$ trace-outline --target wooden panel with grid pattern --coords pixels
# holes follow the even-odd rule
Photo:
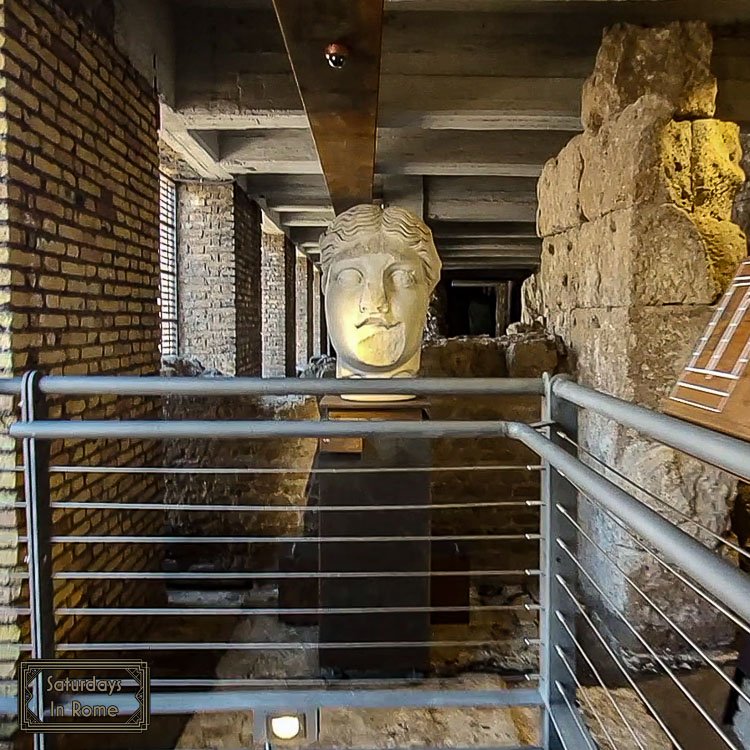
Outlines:
[[[719,304],[704,334],[699,341],[690,361],[663,406],[666,413],[739,437],[750,440],[750,319],[750,257],[742,262],[729,288]]]

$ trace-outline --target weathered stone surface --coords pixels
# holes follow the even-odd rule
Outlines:
[[[703,305],[670,305],[645,307],[576,309],[572,313],[572,326],[564,340],[575,354],[576,372],[580,382],[624,399],[655,409],[669,390],[685,364],[695,342],[700,336],[711,315],[711,308]]]
[[[509,377],[537,377],[542,373],[554,373],[557,369],[560,358],[554,338],[545,336],[537,339],[513,341],[509,344],[506,353],[506,359]]]
[[[538,207],[537,218],[537,230],[540,236],[548,236],[578,225],[584,220],[579,201],[579,189],[583,165],[580,150],[581,136],[575,136],[562,150],[558,156],[547,161],[537,184]]]
[[[580,151],[583,162],[580,185],[580,207],[587,220],[593,220],[615,210],[645,203],[671,203],[688,209],[693,205],[690,181],[691,131],[689,122],[673,122],[668,102],[653,94],[639,99],[602,125],[598,131],[584,133],[580,138]]]
[[[548,313],[553,309],[571,310],[577,308],[618,307],[634,305],[685,304],[710,304],[716,297],[720,288],[712,279],[705,242],[688,214],[668,203],[621,210],[544,240],[540,270],[536,282],[540,290],[542,306]]]
[[[739,135],[739,126],[731,122],[725,122],[713,119],[704,119],[692,123],[692,173],[695,210],[719,220],[731,220],[733,204],[736,195],[744,183],[745,174],[740,163],[742,154]]]
[[[625,24],[617,24],[605,32],[597,57],[594,71],[584,84],[582,96],[582,122],[586,129],[596,130],[607,120],[644,95],[656,94],[667,100],[671,114],[681,117],[710,117],[714,114],[717,84],[710,68],[713,40],[707,25],[702,22],[675,22],[660,28],[646,28]]]
[[[528,277],[523,283],[521,291],[522,305],[521,322],[525,324],[530,325],[540,322],[543,318],[543,300],[539,284],[539,280],[540,276],[538,272]]]
[[[586,723],[598,747],[606,748],[614,747],[618,750],[672,750],[672,743],[649,712],[635,691],[625,688],[606,689],[598,687],[585,687],[578,690],[578,702],[582,709]],[[628,726],[624,723],[613,702],[628,721]]]

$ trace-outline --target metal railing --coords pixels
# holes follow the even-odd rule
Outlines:
[[[582,518],[591,510],[618,529],[638,551],[741,631],[750,632],[750,578],[727,560],[721,549],[750,560],[750,555],[740,546],[652,494],[649,505],[634,495],[650,493],[579,444],[578,410],[586,409],[739,478],[750,481],[750,444],[616,399],[561,377],[538,379],[437,379],[376,381],[149,378],[145,377],[46,377],[36,372],[0,382],[0,393],[21,396],[22,416],[9,430],[23,444],[23,501],[15,505],[26,514],[26,534],[17,540],[27,548],[28,605],[15,608],[19,617],[30,616],[29,641],[21,649],[34,659],[69,653],[179,654],[183,652],[320,652],[327,649],[417,648],[481,651],[496,644],[496,638],[430,638],[426,640],[322,642],[315,635],[286,640],[193,639],[155,640],[64,640],[55,633],[62,618],[158,618],[166,616],[235,618],[429,613],[483,615],[517,611],[537,618],[535,636],[523,635],[524,646],[538,650],[538,668],[524,672],[521,685],[504,676],[506,687],[470,690],[445,683],[440,674],[339,680],[319,675],[272,677],[191,677],[172,664],[153,680],[152,712],[157,715],[252,710],[258,718],[276,710],[329,708],[492,707],[528,706],[540,710],[540,746],[546,750],[620,747],[619,730],[634,748],[649,748],[630,703],[622,702],[623,690],[651,717],[662,737],[681,750],[682,739],[603,622],[604,609],[635,640],[716,737],[716,747],[743,748],[727,727],[686,687],[666,649],[650,642],[641,622],[628,616],[581,554],[583,547],[606,563],[610,575],[626,583],[644,605],[740,702],[750,704],[750,696],[708,645],[698,642],[625,566],[615,553]],[[60,499],[50,487],[50,476],[96,474],[165,476],[376,473],[480,472],[489,479],[509,471],[540,472],[541,500],[470,502],[457,498],[441,505],[401,504],[368,507],[373,513],[528,508],[541,511],[538,533],[343,535],[233,534],[196,537],[164,532],[156,521],[148,533],[130,534],[111,526],[68,535],[57,530],[60,514],[89,511],[232,514],[358,512],[360,505],[277,506],[264,503],[194,504]],[[52,440],[134,441],[306,439],[343,437],[412,440],[504,438],[522,443],[541,459],[541,464],[359,467],[198,466],[53,464],[49,456]],[[74,396],[159,397],[168,396],[225,397],[377,393],[433,396],[542,395],[543,420],[532,424],[494,420],[381,421],[233,420],[76,420],[47,418],[47,400]],[[213,571],[59,569],[55,549],[108,545],[161,550],[170,545],[307,545],[360,544],[444,543],[476,545],[538,545],[537,565],[501,569],[493,566],[447,570],[351,570],[347,572],[244,569]],[[85,591],[105,580],[138,586],[150,582],[171,586],[185,580],[193,584],[337,579],[468,578],[472,581],[538,581],[538,602],[376,607],[270,606],[266,603],[185,606],[55,605],[56,586],[73,581]],[[592,688],[601,689],[609,714],[594,702]],[[14,700],[0,699],[0,710],[13,714]],[[47,697],[38,693],[36,709],[41,710]],[[35,736],[36,748],[45,747],[45,736]],[[682,514],[684,523],[676,526],[673,513]],[[714,551],[705,545],[706,536],[716,543]]]

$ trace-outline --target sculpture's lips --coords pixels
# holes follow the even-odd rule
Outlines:
[[[372,316],[356,324],[356,328],[359,329],[368,326],[381,327],[379,328],[391,329],[396,327],[401,324],[397,322],[390,323],[382,317]]]

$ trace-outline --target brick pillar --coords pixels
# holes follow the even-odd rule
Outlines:
[[[227,375],[251,375],[260,373],[260,212],[239,187],[230,183],[183,183],[178,188],[178,298],[180,355],[197,357],[206,368],[215,368]]]
[[[262,315],[262,377],[283,377],[286,371],[285,360],[286,351],[285,298],[285,252],[286,242],[283,234],[262,233],[261,297]]]
[[[241,188],[235,184],[234,193],[234,220],[236,329],[235,333],[236,351],[236,375],[260,376],[262,371],[261,306],[261,212],[257,204],[250,200]]]
[[[308,291],[308,260],[303,254],[296,258],[295,278],[296,288],[296,366],[305,366],[309,358],[308,351],[309,342],[308,325],[309,318],[308,309],[309,298]]]
[[[285,376],[290,377],[296,377],[296,359],[297,355],[296,334],[296,311],[297,307],[296,296],[296,247],[286,238],[284,253],[284,313],[285,335]]]
[[[307,341],[306,360],[314,356],[316,347],[315,343],[314,332],[315,327],[314,320],[315,301],[314,294],[314,267],[312,262],[308,259],[306,263],[306,320],[307,326],[306,337]]]
[[[319,355],[322,350],[321,332],[322,304],[322,298],[320,288],[321,280],[319,266],[312,265],[312,289],[311,300],[313,307],[312,323],[313,327],[312,339],[313,349],[313,356]]]

